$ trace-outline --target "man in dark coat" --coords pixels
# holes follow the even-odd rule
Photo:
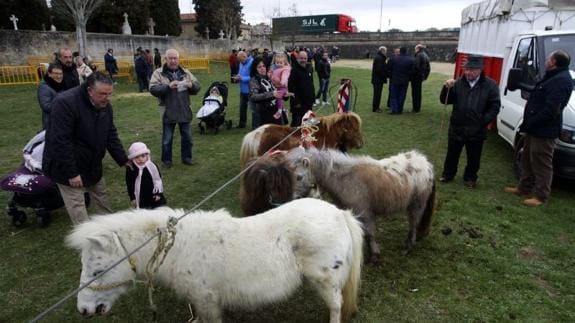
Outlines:
[[[387,81],[387,65],[386,61],[387,59],[386,55],[387,51],[386,47],[382,46],[378,48],[378,51],[373,61],[371,78],[371,82],[373,86],[372,112],[382,112],[380,105],[383,86]]]
[[[390,83],[391,84],[390,88],[391,114],[401,114],[403,111],[403,107],[405,100],[408,86],[414,63],[413,58],[407,55],[407,48],[401,46],[400,51],[400,55],[393,57],[388,64],[389,74],[391,78]]]
[[[549,199],[553,174],[553,156],[556,143],[555,139],[559,137],[562,127],[562,111],[569,102],[573,89],[573,81],[569,71],[570,57],[568,53],[562,50],[557,50],[549,54],[545,63],[546,71],[542,80],[537,83],[528,100],[524,111],[523,122],[520,128],[521,132],[525,133],[523,151],[521,158],[521,177],[517,187],[507,187],[504,191],[521,196],[527,196],[533,192],[533,197],[523,200],[524,204],[530,206],[539,206],[545,203]]]
[[[67,90],[77,86],[80,84],[80,81],[76,66],[73,61],[73,56],[71,50],[67,48],[63,48],[59,50],[58,57],[58,63],[62,66],[63,70],[63,77],[62,86],[63,90]]]
[[[87,191],[98,214],[111,213],[112,211],[107,200],[104,180],[102,176],[103,170],[102,161],[107,150],[119,166],[127,165],[128,161],[126,154],[117,133],[113,120],[113,112],[109,100],[113,91],[112,81],[104,74],[100,72],[95,72],[89,76],[82,85],[60,94],[53,101],[50,121],[46,135],[42,169],[47,176],[57,183],[69,215],[73,223],[77,224],[89,220],[84,200],[84,192]]]
[[[316,95],[315,103],[316,105],[320,104],[320,95],[322,99],[322,105],[328,105],[329,103],[327,100],[328,97],[329,81],[331,73],[331,63],[329,62],[329,58],[327,53],[323,53],[323,55],[320,61],[317,66],[317,71],[319,82],[320,87]]]
[[[161,55],[158,48],[154,48],[154,68],[156,69],[161,67],[162,66],[162,62]]]
[[[139,92],[144,92],[142,91],[148,90],[149,85],[148,72],[148,68],[146,60],[146,55],[144,51],[140,48],[138,48],[136,54],[134,58],[135,71],[139,87]]]
[[[108,73],[111,80],[114,81],[113,76],[113,75],[118,73],[118,68],[116,59],[113,54],[113,49],[109,48],[105,55],[104,56],[105,65],[105,69]]]
[[[464,67],[464,75],[457,80],[451,79],[446,81],[440,95],[440,103],[453,105],[449,128],[447,153],[440,182],[451,182],[456,174],[460,155],[464,146],[466,150],[467,162],[464,174],[464,185],[468,188],[476,188],[482,148],[487,132],[486,126],[497,116],[500,108],[500,101],[499,90],[495,81],[485,76],[482,71],[483,67],[483,56],[471,55]]]
[[[288,89],[293,95],[290,100],[290,110],[292,115],[291,126],[296,127],[301,125],[302,118],[306,112],[312,109],[315,97],[315,92],[313,78],[313,69],[308,62],[307,51],[302,50],[297,53],[297,62],[292,65],[292,69],[288,81]]]
[[[430,73],[430,65],[429,58],[425,50],[425,46],[421,44],[417,44],[415,48],[414,67],[410,82],[411,83],[412,103],[412,112],[419,113],[421,109],[422,91],[422,84],[428,77]]]

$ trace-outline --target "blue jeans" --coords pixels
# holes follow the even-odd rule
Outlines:
[[[162,162],[167,163],[172,163],[172,148],[173,136],[176,124],[177,123],[163,123],[162,148]],[[192,144],[191,129],[190,122],[184,122],[179,124],[178,122],[181,139],[181,160],[183,161],[192,159]]]
[[[321,95],[322,97],[322,101],[327,102],[327,95],[329,84],[329,79],[320,79],[320,87],[317,93],[316,98],[317,99],[319,99]]]

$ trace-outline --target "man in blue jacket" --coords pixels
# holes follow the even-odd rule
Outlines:
[[[516,187],[507,187],[504,191],[520,196],[528,196],[532,194],[532,197],[525,199],[523,203],[529,206],[539,206],[545,203],[549,199],[553,174],[553,157],[555,146],[555,141],[559,136],[562,126],[562,113],[569,100],[573,90],[573,81],[569,71],[570,57],[568,53],[562,50],[556,50],[549,54],[545,63],[546,71],[543,79],[536,84],[534,89],[531,93],[524,110],[523,122],[519,130],[524,133],[524,148],[521,160],[521,175],[519,183]]]
[[[250,79],[250,75],[251,65],[253,61],[252,57],[247,55],[245,51],[238,51],[237,57],[240,63],[238,75],[233,78],[240,83],[240,110],[239,123],[237,128],[245,128],[247,120],[247,107],[249,100],[250,89],[249,87]]]
[[[390,83],[391,83],[390,88],[391,114],[397,115],[402,113],[410,78],[414,64],[414,59],[407,55],[407,47],[400,47],[400,56],[394,56],[388,64],[389,74],[391,78]]]

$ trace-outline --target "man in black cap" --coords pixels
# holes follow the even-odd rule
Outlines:
[[[452,104],[453,108],[450,120],[447,153],[440,182],[451,182],[457,172],[459,157],[464,146],[466,150],[467,162],[463,178],[465,187],[476,188],[477,178],[477,173],[480,167],[480,160],[483,143],[486,138],[487,126],[498,114],[500,107],[500,97],[498,87],[495,81],[485,76],[483,72],[483,56],[470,55],[464,66],[463,76],[456,80],[450,79],[445,82],[440,95],[440,101],[444,104]]]
[[[528,197],[531,193],[533,197],[523,200],[524,205],[537,207],[547,202],[550,196],[553,173],[553,156],[557,139],[560,135],[563,123],[562,118],[563,110],[568,103],[573,90],[573,83],[569,68],[571,57],[565,50],[555,50],[546,57],[545,66],[546,70],[543,79],[537,83],[526,104],[520,132],[524,133],[524,140],[523,153],[521,157],[521,177],[517,186],[504,188],[506,192],[521,196]]]

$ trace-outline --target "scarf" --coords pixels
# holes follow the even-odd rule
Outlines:
[[[142,174],[144,169],[147,168],[151,175],[154,186],[153,191],[154,194],[158,194],[163,192],[163,187],[162,180],[159,173],[157,166],[149,159],[145,164],[141,166],[134,163],[134,164],[138,169],[138,174],[135,181],[134,192],[135,197],[136,201],[136,208],[139,209],[140,200],[140,191]]]
[[[47,72],[43,78],[50,88],[57,92],[60,92],[64,90],[64,86],[63,81],[59,83],[54,80],[48,76]]]

